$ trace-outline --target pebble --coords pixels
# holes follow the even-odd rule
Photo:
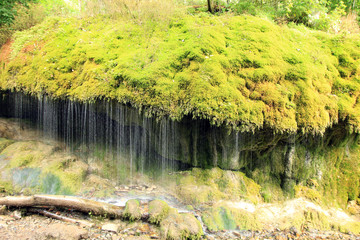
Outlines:
[[[22,215],[20,211],[18,210],[17,210],[13,212],[12,216],[16,219],[17,219],[17,220],[22,218]]]

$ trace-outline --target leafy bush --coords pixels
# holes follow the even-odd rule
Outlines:
[[[2,0],[0,3],[0,26],[7,25],[11,25],[15,19],[15,15],[16,17],[18,15],[17,10],[17,6],[21,6],[28,7],[28,3],[31,2],[33,2],[35,0]]]
[[[150,21],[166,21],[170,19],[176,15],[185,12],[181,7],[176,0],[144,0],[140,1],[126,0],[101,0],[97,1],[80,1],[80,14],[84,17],[100,15],[107,15],[115,18],[119,17],[136,21],[138,23],[143,24]]]
[[[45,15],[44,11],[42,6],[37,4],[31,4],[27,7],[20,5],[19,4],[16,8],[17,15],[11,25],[4,25],[0,27],[0,46],[2,46],[12,35],[15,31],[21,31],[29,28],[39,23],[44,19]]]
[[[323,0],[307,0],[303,1],[291,0],[285,5],[285,12],[287,20],[298,24],[300,23],[318,30],[323,30],[327,31],[331,29],[337,32],[339,31],[340,19],[345,13],[345,6],[342,1],[330,12],[327,6],[327,1]]]

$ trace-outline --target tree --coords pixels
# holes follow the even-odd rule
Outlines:
[[[211,0],[207,0],[208,10],[211,14],[213,12],[212,9],[211,4]]]
[[[34,2],[37,0],[1,0],[0,3],[0,27],[4,25],[10,25],[14,21],[16,14],[17,16],[16,5],[19,4],[20,4],[26,7],[28,7],[28,3],[30,2]]]

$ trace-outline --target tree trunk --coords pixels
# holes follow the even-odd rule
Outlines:
[[[55,195],[36,195],[32,196],[25,196],[13,197],[11,196],[0,198],[0,205],[3,205],[17,207],[25,207],[46,206],[50,206],[75,209],[76,210],[87,213],[91,213],[95,215],[105,215],[109,217],[120,218],[122,215],[123,207],[116,206],[111,204],[84,199],[76,197]]]
[[[213,11],[211,5],[211,0],[207,0],[208,7],[208,11],[211,13],[213,13]]]

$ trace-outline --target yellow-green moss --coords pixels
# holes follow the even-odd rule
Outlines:
[[[2,138],[0,138],[0,154],[2,151],[3,150],[8,146],[11,145],[14,141]]]
[[[88,166],[84,163],[82,161],[78,160],[69,159],[65,157],[66,158],[60,158],[54,161],[48,166],[42,169],[44,173],[49,173],[53,174],[59,178],[61,182],[63,188],[68,189],[72,193],[76,193],[80,191],[81,187],[86,175]]]
[[[309,188],[305,186],[297,185],[294,187],[295,193],[295,197],[298,198],[303,197],[308,199],[316,203],[321,203],[322,198],[319,192],[314,189]]]
[[[65,194],[76,193],[80,191],[82,183],[87,173],[87,164],[70,156],[64,155],[55,152],[55,147],[54,146],[35,141],[18,141],[10,143],[1,153],[8,161],[4,174],[13,174],[14,169],[22,175],[21,171],[28,169],[39,169],[39,178],[34,186],[24,186],[27,187],[32,187],[32,191],[37,192],[42,191],[53,194],[58,193]],[[17,189],[22,186],[16,186]]]
[[[258,230],[262,228],[262,224],[259,221],[254,213],[251,213],[241,209],[232,208],[223,203],[219,205],[213,206],[202,213],[202,219],[207,228],[212,231],[229,230]]]
[[[10,195],[14,193],[14,190],[13,185],[11,181],[8,181],[0,180],[0,193],[10,194]]]
[[[279,227],[282,229],[287,229],[291,227],[296,227],[297,229],[301,229],[305,227],[313,229],[324,230],[329,230],[332,228],[332,224],[328,216],[323,213],[318,211],[314,209],[308,209],[303,211],[299,211],[292,215],[287,217],[284,221],[284,223]]]
[[[336,225],[332,227],[336,230],[339,230],[340,232],[347,233],[360,234],[360,222],[347,222],[345,223],[341,223],[337,225]]]
[[[171,212],[160,224],[161,238],[166,239],[172,240],[183,239],[189,239],[193,240],[202,239],[203,232],[201,224],[192,213],[183,213]]]
[[[218,16],[199,15],[175,17],[168,23],[143,26],[127,21],[99,17],[83,19],[67,18],[51,18],[27,31],[17,33],[14,38],[12,60],[0,69],[0,88],[5,89],[16,89],[35,94],[47,93],[55,98],[60,97],[88,101],[98,98],[114,99],[147,110],[149,114],[168,115],[174,119],[180,119],[188,114],[208,120],[215,125],[224,124],[234,127],[241,126],[241,130],[253,130],[267,126],[281,132],[301,130],[305,132],[322,133],[330,126],[342,119],[347,119],[353,131],[360,129],[359,105],[356,100],[359,92],[359,34],[347,35],[334,35],[300,28],[294,29],[279,26],[267,20],[251,16],[238,16],[224,15]]]
[[[149,203],[149,220],[151,223],[158,224],[164,219],[168,216],[169,212],[171,212],[171,208],[169,207],[167,203],[161,200],[154,200],[150,202]]]
[[[233,200],[246,199],[252,202],[257,203],[261,201],[260,190],[260,186],[250,179],[246,177],[244,173],[231,171],[222,170],[218,168],[208,169],[193,168],[191,171],[184,172],[178,176],[176,191],[179,198],[186,202],[196,205],[213,202],[226,199]]]
[[[139,201],[135,199],[130,199],[132,200],[128,200],[126,203],[125,209],[123,213],[124,218],[128,219],[131,221],[135,221],[140,219],[141,218],[141,214],[140,203]]]
[[[22,141],[11,144],[2,151],[2,154],[7,157],[10,161],[7,166],[8,168],[25,167],[38,167],[41,161],[45,156],[50,155],[53,150],[53,146],[42,144],[37,143],[39,142],[31,141]]]

